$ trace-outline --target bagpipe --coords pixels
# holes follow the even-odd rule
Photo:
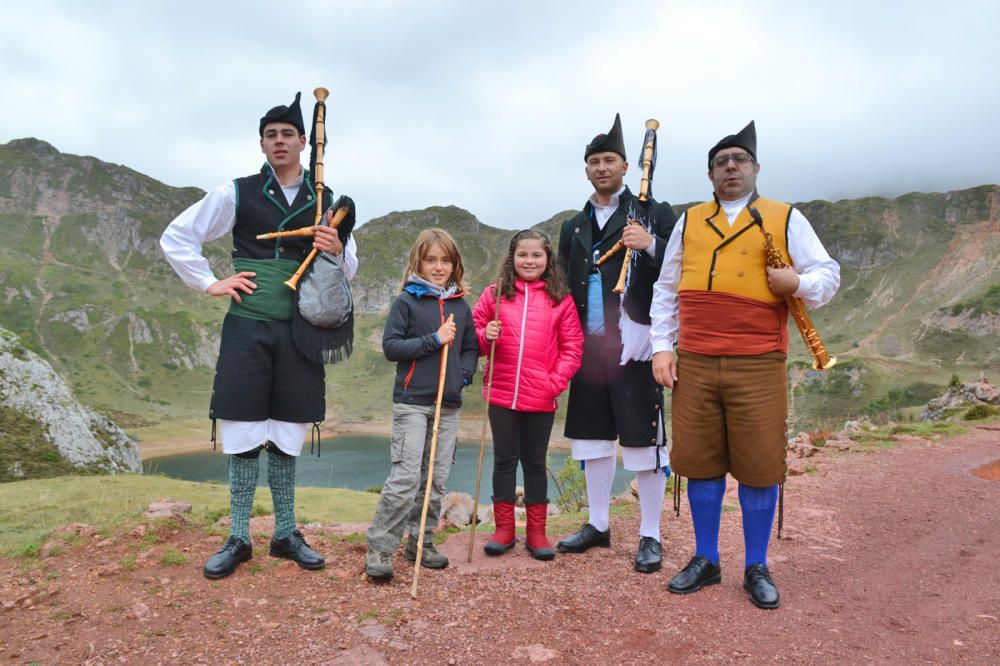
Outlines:
[[[314,247],[291,277],[283,283],[296,293],[292,324],[293,338],[299,351],[312,361],[331,364],[349,357],[353,349],[353,298],[343,264],[343,254],[336,256],[321,253]],[[258,240],[292,237],[314,236],[317,228],[328,218],[330,228],[338,230],[346,252],[346,242],[354,226],[355,214],[353,202],[349,197],[341,196],[335,204],[325,209],[324,194],[327,190],[324,180],[324,157],[326,142],[326,101],[330,92],[325,88],[319,87],[314,90],[315,104],[311,139],[310,172],[316,203],[314,226],[292,230],[257,235]]]
[[[648,204],[651,198],[651,183],[656,160],[656,132],[659,127],[659,122],[654,119],[650,119],[645,122],[646,131],[643,143],[641,163],[642,173],[638,197],[640,204],[639,210],[632,206],[627,215],[629,224],[640,224],[648,231],[652,232],[653,222],[648,214]],[[621,294],[625,292],[632,262],[633,252],[632,248],[625,248],[626,252],[618,281],[613,289],[614,293]],[[598,267],[625,247],[623,241],[619,240],[595,262]]]

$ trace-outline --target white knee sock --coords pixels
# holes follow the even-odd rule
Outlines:
[[[607,457],[588,459],[585,464],[585,475],[589,508],[589,523],[601,532],[609,529],[609,508],[616,465],[615,455]]]
[[[641,515],[640,536],[648,536],[660,541],[660,520],[667,480],[667,477],[662,467],[660,470],[644,470],[636,473],[636,478],[639,495]]]

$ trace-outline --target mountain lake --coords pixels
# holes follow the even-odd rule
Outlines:
[[[321,456],[310,455],[308,440],[298,461],[296,472],[297,486],[336,487],[362,491],[383,485],[389,471],[389,441],[386,437],[353,435],[342,435],[335,438],[323,438]],[[143,460],[144,474],[163,474],[172,478],[192,481],[228,483],[227,456],[222,453],[220,445],[220,450],[181,454]],[[475,478],[479,449],[478,442],[459,440],[455,463],[446,485],[448,491],[464,492],[472,495],[475,491]],[[492,462],[492,447],[487,446],[484,456],[480,500],[488,502],[491,494]],[[634,474],[623,469],[619,462],[612,490],[616,495],[624,491]],[[549,451],[550,471],[556,474],[570,453],[565,450]],[[267,486],[266,453],[262,451],[258,486]],[[549,480],[549,498],[554,502],[557,492],[550,475]],[[517,477],[519,486],[523,484],[523,476],[519,466]]]

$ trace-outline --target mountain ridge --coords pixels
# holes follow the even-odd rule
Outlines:
[[[9,242],[0,248],[0,322],[67,377],[80,400],[99,409],[156,421],[205,413],[225,302],[196,293],[181,284],[160,254],[157,237],[172,218],[204,194],[198,187],[174,188],[131,169],[91,157],[65,154],[39,139],[19,139],[0,145],[0,228]],[[804,349],[794,332],[790,374],[794,422],[809,422],[864,410],[897,389],[923,382],[943,386],[953,372],[969,376],[996,367],[1000,342],[1000,185],[986,185],[945,193],[910,193],[890,200],[878,197],[797,203],[842,267],[842,288],[830,305],[811,313],[828,347],[841,358],[841,366],[824,376],[809,369]],[[328,411],[364,420],[385,418],[390,409],[391,365],[380,356],[381,321],[399,286],[408,250],[420,229],[438,225],[453,234],[461,247],[473,298],[491,281],[513,231],[483,225],[472,212],[453,206],[435,206],[420,210],[399,211],[367,221],[356,230],[361,262],[354,286],[357,309],[357,350],[350,362],[328,368]],[[217,276],[231,271],[228,238],[204,246]],[[533,225],[557,238],[560,224],[576,211],[565,210]],[[482,403],[471,390],[466,393],[469,408]]]

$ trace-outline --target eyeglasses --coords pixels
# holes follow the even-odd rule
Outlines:
[[[745,153],[740,153],[738,154],[733,154],[718,156],[713,159],[712,166],[714,168],[721,168],[726,166],[731,161],[735,162],[737,166],[743,166],[754,161],[750,155]]]

